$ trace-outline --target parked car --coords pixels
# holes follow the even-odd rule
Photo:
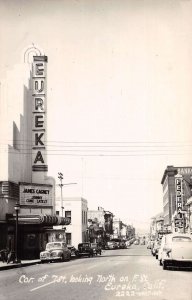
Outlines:
[[[154,240],[149,240],[147,244],[147,249],[152,249],[152,248],[154,244]]]
[[[71,252],[71,257],[76,257],[77,255],[77,249],[75,247],[71,245],[67,245],[67,247]]]
[[[151,241],[148,241],[147,244],[147,249],[151,249]]]
[[[40,258],[41,262],[50,262],[58,260],[59,261],[63,261],[70,260],[71,256],[71,252],[67,247],[67,245],[63,242],[51,242],[46,244],[46,248],[45,251],[40,252]]]
[[[122,242],[119,242],[119,248],[121,249],[125,249],[126,247],[126,245],[124,241],[120,241]]]
[[[161,244],[160,240],[155,240],[153,245],[151,249],[151,251],[152,255],[156,257],[157,260],[158,256],[158,252]]]
[[[158,251],[158,255],[159,265],[162,265],[162,253],[165,243],[165,239],[166,235],[164,235],[161,240],[161,245]]]
[[[116,249],[116,245],[115,242],[111,241],[108,241],[105,247],[105,249],[110,249],[108,250]]]
[[[84,256],[93,257],[94,253],[93,254],[93,250],[91,246],[91,243],[87,242],[83,243],[79,243],[78,245],[78,248],[76,252],[76,254],[79,258],[80,257]]]
[[[167,269],[167,267],[171,266],[175,266],[187,268],[192,268],[192,237],[190,234],[180,233],[175,233],[173,234],[168,234],[164,236],[163,236],[160,249],[159,250],[159,254],[158,258],[161,266],[162,264],[163,266],[163,270]]]
[[[134,243],[134,245],[139,245],[139,240],[135,240]]]
[[[93,250],[93,254],[95,255],[100,254],[101,255],[102,250],[98,243],[91,243],[91,247]]]
[[[126,248],[129,248],[131,246],[131,242],[129,241],[127,241],[125,242]]]
[[[140,241],[140,245],[145,245],[145,240],[144,239]]]

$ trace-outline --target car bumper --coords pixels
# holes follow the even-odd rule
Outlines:
[[[183,268],[192,268],[192,260],[182,259],[178,260],[172,259],[166,259],[162,261],[166,262],[167,267],[173,267],[175,266]]]
[[[92,253],[82,252],[83,253],[78,253],[78,256],[88,256],[92,255]]]
[[[52,257],[48,257],[46,258],[44,257],[40,258],[41,261],[53,261],[60,260],[63,258],[60,256],[56,256]]]

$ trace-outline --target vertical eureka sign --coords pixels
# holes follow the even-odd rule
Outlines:
[[[176,209],[178,214],[178,218],[182,218],[183,202],[183,197],[182,180],[182,176],[180,175],[176,175],[175,178],[175,182],[176,198]]]
[[[32,97],[33,95],[32,112],[32,171],[37,172],[47,172],[48,170],[46,155],[46,95],[46,81],[47,61],[47,56],[33,56],[32,76],[33,92]]]

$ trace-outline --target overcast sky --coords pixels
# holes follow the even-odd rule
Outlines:
[[[14,64],[23,63],[22,52],[33,43],[48,55],[48,117],[48,155],[49,175],[57,178],[57,172],[63,172],[65,183],[76,182],[77,184],[64,187],[64,196],[82,196],[87,199],[89,208],[95,210],[99,206],[111,211],[119,218],[138,227],[146,227],[150,217],[162,211],[162,194],[161,179],[167,165],[192,166],[192,126],[191,109],[192,93],[192,4],[190,0],[150,0],[113,0],[78,1],[68,0],[35,0],[31,1],[11,0],[0,0],[0,78],[5,77],[6,72],[12,68]]]

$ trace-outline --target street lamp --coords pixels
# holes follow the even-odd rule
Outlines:
[[[16,212],[16,220],[15,235],[15,261],[13,262],[17,263],[20,263],[20,260],[18,258],[18,214],[20,209],[20,205],[17,201],[14,207],[14,208]]]

